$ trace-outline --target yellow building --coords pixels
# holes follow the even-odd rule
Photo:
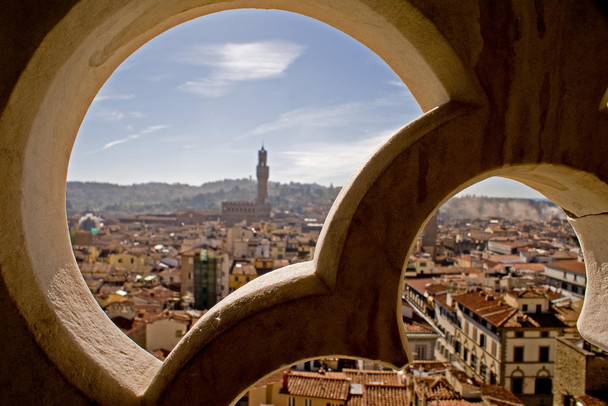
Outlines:
[[[115,266],[117,268],[122,268],[132,272],[136,268],[145,265],[145,256],[135,255],[128,252],[122,252],[115,254],[110,254],[108,257],[108,263]]]
[[[258,276],[256,269],[253,265],[247,262],[235,262],[231,270],[229,278],[229,287],[230,293],[237,289],[254,279]]]

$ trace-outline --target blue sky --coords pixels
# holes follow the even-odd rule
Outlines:
[[[379,57],[347,35],[313,19],[286,12],[261,10],[237,10],[209,15],[178,26],[152,40],[123,62],[98,93],[82,124],[73,150],[67,180],[97,181],[124,184],[154,182],[198,184],[219,179],[255,176],[256,152],[263,143],[269,153],[270,181],[290,181],[342,185],[367,155],[398,129],[423,113],[403,83]],[[539,197],[538,193],[513,181],[494,178],[474,186],[465,192],[496,196]]]

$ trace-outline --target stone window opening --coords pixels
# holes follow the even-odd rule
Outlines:
[[[552,394],[552,380],[548,372],[543,369],[538,374],[535,379],[534,394]]]
[[[515,346],[513,349],[513,361],[516,362],[523,362],[524,360],[524,347],[522,346]]]

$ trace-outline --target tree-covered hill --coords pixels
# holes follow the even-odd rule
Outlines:
[[[197,186],[178,184],[152,183],[130,185],[126,186],[107,183],[89,182],[67,182],[66,206],[70,212],[96,212],[103,211],[119,213],[163,213],[185,208],[194,208],[204,210],[220,209],[222,201],[255,201],[258,186],[254,180],[246,179],[225,179]],[[561,209],[548,201],[542,200],[469,196],[462,196],[450,200],[439,209],[440,216],[456,219],[472,219],[484,217],[497,217],[517,219],[546,220],[556,217],[564,219],[565,215]],[[268,198],[274,210],[282,211],[287,210],[303,214],[305,207],[313,206],[329,209],[341,188],[327,187],[316,184],[304,184],[292,182],[288,184],[269,182]]]
[[[153,183],[126,185],[92,182],[67,182],[66,203],[67,209],[75,212],[92,211],[106,211],[130,213],[138,213],[145,212],[152,213],[169,212],[184,208],[194,208],[203,210],[220,209],[222,201],[253,201],[257,194],[257,183],[249,179],[225,179],[197,186],[178,184]],[[330,206],[340,189],[313,184],[288,183],[284,184],[269,182],[268,199],[275,209],[284,210],[294,210],[310,204]]]

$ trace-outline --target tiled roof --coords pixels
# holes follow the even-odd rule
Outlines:
[[[426,290],[429,294],[434,295],[441,293],[445,293],[448,290],[446,285],[442,283],[433,283],[427,286],[426,285]]]
[[[452,296],[454,300],[460,303],[488,321],[496,326],[500,327],[512,316],[517,312],[517,309],[510,306],[502,301],[499,297],[488,295],[483,292],[475,292]]]
[[[543,298],[547,296],[546,291],[539,289],[524,289],[520,290],[512,290],[507,293],[509,295],[513,297],[520,298]]]
[[[478,406],[481,404],[479,403],[474,403],[464,400],[432,400],[434,401],[430,401],[426,404],[429,406]]]
[[[608,406],[608,403],[605,402],[596,397],[592,396],[588,394],[584,394],[582,395],[576,396],[575,399],[580,403],[585,406]]]
[[[483,382],[480,387],[480,390],[482,394],[482,398],[486,401],[492,404],[505,405],[523,405],[520,399],[507,389],[501,386],[485,384]]]
[[[530,313],[528,314],[518,311],[501,325],[504,327],[509,327],[513,328],[522,327],[551,327],[562,328],[566,327],[563,321],[558,318],[554,313]]]
[[[408,404],[407,388],[402,385],[396,386],[372,384],[365,385],[365,406],[402,406]],[[352,405],[350,401],[348,405]]]
[[[575,322],[577,321],[580,314],[580,312],[573,309],[569,307],[554,307],[554,311],[558,314],[556,314],[559,319],[565,323],[570,323]]]
[[[415,376],[414,378],[416,391],[422,397],[425,392],[427,400],[456,400],[461,399],[460,395],[456,392],[453,389],[444,376],[434,377],[423,377]]]
[[[409,286],[415,290],[420,293],[424,293],[426,291],[427,285],[431,284],[435,281],[434,278],[409,278],[405,280],[407,281],[406,282]]]
[[[408,370],[413,371],[418,371],[419,373],[424,372],[431,374],[435,373],[439,373],[444,374],[446,370],[451,369],[452,367],[451,363],[447,362],[439,361],[425,361],[421,360],[419,361],[414,361],[408,365]]]
[[[362,395],[352,395],[352,393],[350,397],[348,400],[347,405],[350,406],[368,406],[369,404],[367,403]]]
[[[401,385],[402,383],[400,375],[395,371],[379,371],[365,370],[343,369],[342,373],[354,384],[359,384],[382,383],[388,385]]]
[[[406,334],[434,334],[437,332],[427,323],[422,323],[414,321],[409,322],[405,322],[403,323]]]
[[[578,258],[578,254],[576,252],[568,251],[556,251],[551,255],[556,259],[564,259],[564,260],[568,258],[574,259]]]
[[[351,383],[344,374],[334,373],[327,373],[323,375],[315,373],[298,372],[290,371],[288,375],[287,392],[292,395],[343,401],[347,400]]]
[[[453,306],[448,305],[447,302],[447,293],[443,293],[445,294],[440,294],[433,296],[433,300],[437,302],[442,306],[447,309],[454,310]]]
[[[547,267],[573,272],[584,275],[586,274],[584,261],[583,263],[577,260],[563,260],[554,262],[547,264]]]
[[[238,262],[233,267],[231,273],[233,275],[257,275],[257,273],[256,268],[252,265],[248,263],[244,263]]]

